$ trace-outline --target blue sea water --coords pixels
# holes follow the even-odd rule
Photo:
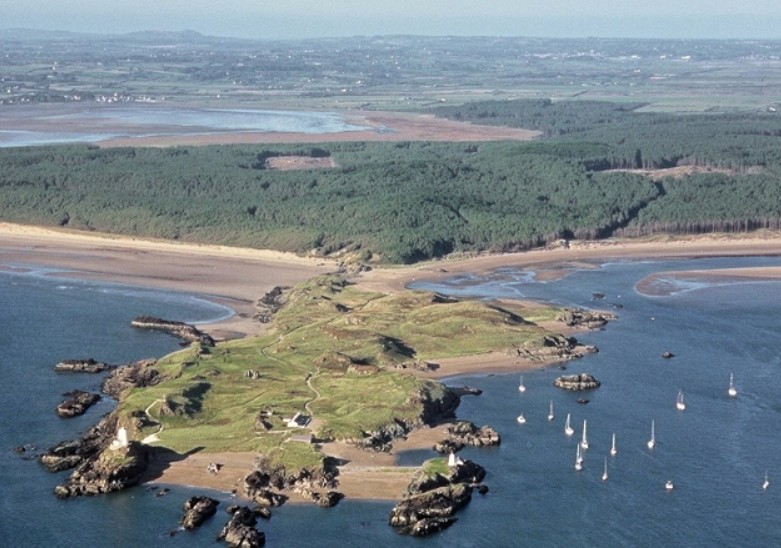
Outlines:
[[[386,523],[391,503],[344,502],[330,510],[290,505],[277,509],[270,521],[260,523],[270,546],[466,546],[722,546],[781,546],[781,523],[777,518],[781,498],[781,390],[775,381],[781,370],[781,283],[665,277],[667,295],[653,296],[636,291],[637,282],[654,272],[781,264],[780,258],[732,258],[660,262],[618,262],[573,272],[559,281],[540,283],[527,273],[504,269],[483,277],[465,276],[424,288],[479,297],[514,296],[603,309],[616,304],[619,317],[604,330],[580,333],[578,339],[599,346],[600,352],[567,364],[569,372],[589,371],[602,381],[602,387],[587,394],[588,405],[576,403],[582,395],[553,388],[558,366],[523,374],[527,392],[519,394],[517,374],[484,374],[447,381],[481,387],[483,396],[464,398],[458,416],[495,427],[504,437],[500,448],[464,450],[462,454],[486,467],[490,494],[476,497],[451,529],[423,541],[397,536]],[[65,475],[45,472],[36,462],[21,460],[11,448],[30,442],[42,447],[76,436],[112,408],[108,400],[81,417],[64,421],[53,414],[63,392],[76,388],[98,390],[98,376],[55,374],[52,366],[63,358],[90,357],[116,363],[165,354],[177,348],[177,342],[164,334],[134,331],[129,320],[140,313],[193,322],[221,317],[226,310],[191,296],[53,278],[39,272],[0,273],[0,536],[2,546],[185,546],[211,545],[226,517],[221,511],[199,531],[167,534],[178,525],[182,504],[194,491],[177,487],[162,498],[143,485],[112,496],[59,501],[50,492]],[[586,418],[590,443],[583,472],[574,471],[575,447]],[[618,440],[618,456],[608,458],[609,481],[600,480],[613,432]],[[571,412],[576,433],[571,439],[563,434],[563,416]],[[402,462],[414,464],[434,454],[424,451],[401,456]],[[734,374],[739,396],[731,400],[726,393],[730,371]],[[646,447],[652,419],[656,425],[657,447],[650,452]],[[682,413],[674,407],[677,390],[683,390],[688,408]],[[760,488],[766,469],[772,483],[766,492]],[[667,478],[674,481],[676,489],[669,494],[662,488]],[[552,399],[557,417],[550,423],[546,417]],[[676,353],[671,361],[660,358],[664,350]],[[528,420],[524,426],[514,420],[521,411]],[[232,497],[213,493],[225,506]],[[606,294],[603,300],[593,301],[595,291]]]

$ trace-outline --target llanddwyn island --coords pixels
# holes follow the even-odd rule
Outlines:
[[[690,17],[678,8],[642,6],[620,27],[625,39],[606,27],[628,8],[593,4],[599,25],[578,11],[579,37],[537,37],[555,28],[549,14],[499,1],[496,6],[408,5],[415,21],[370,6],[348,10],[297,0],[278,6],[207,7],[197,0],[174,20],[166,3],[129,13],[117,5],[112,26],[97,5],[82,17],[108,26],[35,31],[10,7],[3,16],[22,25],[0,29],[0,260],[0,394],[4,504],[0,504],[0,537],[5,545],[241,546],[442,546],[777,545],[781,536],[773,499],[780,468],[776,327],[781,319],[781,69],[773,36],[709,36],[742,19],[719,10]],[[653,28],[654,13],[708,36],[670,36],[672,24],[641,32],[638,21]],[[39,9],[40,26],[54,28],[54,8]],[[198,30],[143,30],[141,20],[154,29],[191,22]],[[537,16],[528,36],[517,30]]]

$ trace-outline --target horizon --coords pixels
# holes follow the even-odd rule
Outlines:
[[[334,0],[326,5],[310,0],[290,0],[282,4],[263,5],[245,0],[226,0],[218,6],[202,0],[168,0],[164,3],[151,0],[136,0],[130,5],[111,5],[95,0],[66,0],[53,4],[47,0],[30,0],[4,7],[2,30],[23,29],[98,34],[122,34],[148,31],[177,32],[192,30],[208,36],[260,40],[291,40],[403,35],[441,37],[484,37],[589,38],[704,40],[781,40],[781,4],[773,0],[744,0],[739,7],[726,0],[692,0],[683,6],[675,0],[658,0],[650,7],[645,0],[625,0],[617,6],[615,0],[590,0],[587,5],[581,0],[550,0],[543,6],[521,0],[490,0],[478,7],[465,0],[430,0],[425,4],[412,0],[400,0],[390,5],[369,5],[357,0]]]

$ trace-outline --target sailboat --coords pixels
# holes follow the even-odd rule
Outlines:
[[[583,460],[584,460],[580,450],[580,445],[577,445],[575,468],[576,471],[581,471],[583,467]]]
[[[526,420],[522,412],[517,418],[517,422],[520,424],[525,424],[526,422]]]
[[[672,491],[674,489],[674,485],[672,481],[673,480],[667,480],[665,484],[665,490],[668,492]]]
[[[734,378],[732,373],[730,373],[730,378],[728,391],[728,395],[731,397],[736,397],[737,393],[737,391],[734,385]]]
[[[766,470],[764,480],[762,484],[762,489],[766,491],[769,486],[768,472]]]
[[[603,482],[608,480],[607,461],[607,457],[605,457],[604,464],[604,470],[601,478]]]
[[[580,446],[585,450],[589,448],[589,444],[587,438],[587,422],[584,418],[583,426],[582,439],[580,443]]]
[[[574,429],[571,428],[570,423],[570,414],[568,413],[566,417],[564,431],[567,436],[572,436],[574,433]]]
[[[680,411],[682,411],[686,409],[686,404],[685,406],[683,394],[681,390],[680,389],[677,396],[676,405],[676,409]]]
[[[654,420],[652,420],[651,425],[651,438],[650,438],[647,443],[647,447],[652,450],[655,446],[655,429]]]
[[[612,438],[612,442],[611,446],[610,453],[611,456],[615,456],[617,453],[616,439],[616,435],[617,434],[613,433]]]
[[[521,376],[520,379],[519,387],[518,388],[519,392],[524,393],[526,390],[526,388],[523,382],[523,376]]]
[[[549,413],[547,417],[549,421],[552,421],[554,419],[553,404],[552,400],[551,399],[549,406]]]

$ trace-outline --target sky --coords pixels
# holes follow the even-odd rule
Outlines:
[[[128,0],[117,2],[101,0],[0,0],[0,28],[28,28],[100,33],[122,33],[143,30],[192,30],[211,35],[261,39],[290,39],[392,34],[569,37],[682,38],[781,38],[781,0],[385,0]]]

